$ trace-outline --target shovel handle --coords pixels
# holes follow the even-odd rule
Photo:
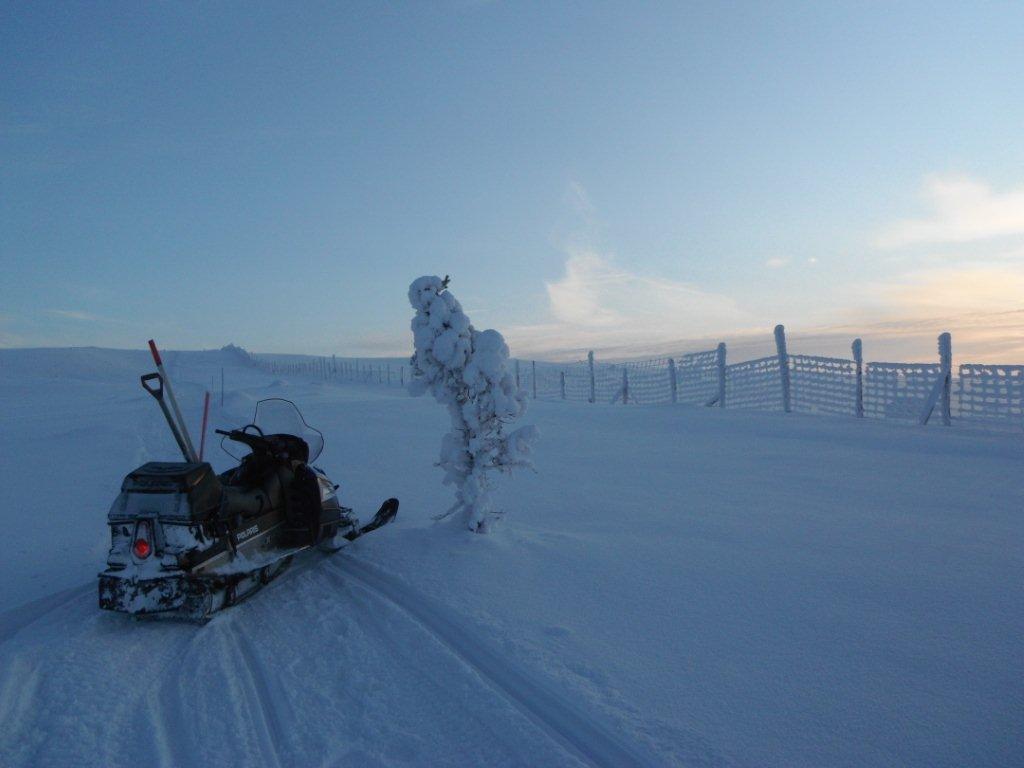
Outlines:
[[[163,379],[159,373],[152,373],[142,376],[140,380],[142,387],[157,400],[162,402],[164,390]],[[151,387],[148,383],[152,381],[160,382],[157,387]]]

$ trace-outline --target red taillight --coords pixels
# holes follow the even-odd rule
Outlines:
[[[145,559],[151,554],[152,548],[147,538],[149,534],[149,526],[144,524],[140,524],[136,532],[135,540],[133,546],[133,551],[136,557],[140,559]]]

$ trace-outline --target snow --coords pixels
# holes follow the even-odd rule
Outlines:
[[[137,376],[150,370],[142,353],[101,350],[0,350],[1,522],[0,661],[0,766],[494,765],[869,766],[1007,766],[1022,764],[1024,695],[1024,525],[1020,438],[832,418],[681,407],[531,402],[531,417],[545,433],[533,451],[539,473],[520,473],[495,491],[495,503],[513,514],[489,537],[431,521],[451,503],[434,467],[437,437],[449,428],[445,410],[393,388],[262,374],[228,353],[168,353],[165,357],[189,425],[198,425],[203,390],[224,365],[227,391],[223,409],[214,396],[213,426],[238,425],[269,395],[291,398],[327,439],[320,463],[341,486],[341,499],[368,517],[391,494],[402,500],[398,521],[332,556],[310,553],[271,586],[202,627],[170,621],[135,621],[96,609],[95,581],[108,544],[104,517],[125,473],[147,460],[175,458],[175,448],[155,404],[138,387]],[[231,462],[207,436],[218,470]]]

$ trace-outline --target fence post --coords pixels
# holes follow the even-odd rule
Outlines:
[[[852,352],[856,368],[855,372],[856,380],[856,384],[855,395],[856,399],[855,406],[855,414],[857,418],[864,418],[863,391],[863,365],[862,342],[860,338],[856,338],[852,344]]]
[[[943,387],[941,404],[943,425],[951,426],[951,376],[952,366],[951,333],[945,332],[938,337],[938,346],[943,379]]]
[[[400,366],[400,384],[403,388],[404,386],[404,366]]]
[[[537,399],[537,392],[536,369],[536,362],[531,360],[532,372],[531,370],[532,384],[532,399],[535,400]]]
[[[718,398],[717,403],[720,408],[726,408],[726,344],[723,342],[718,344],[716,358],[718,373]]]
[[[589,398],[589,402],[594,404],[596,397],[595,379],[594,368],[594,353],[592,350],[588,352],[589,378],[590,387]]]
[[[627,368],[623,366],[622,382],[622,386],[623,404],[628,404],[629,393],[629,389]]]
[[[517,358],[515,361],[515,378],[517,392],[521,389],[520,378],[520,363]]]
[[[565,372],[561,370],[560,375],[560,391],[561,399],[564,400],[566,399],[565,376]]]
[[[671,399],[671,403],[676,404],[677,402],[677,378],[676,367],[674,359],[670,357],[668,361],[668,366],[670,383]]]
[[[943,424],[948,427],[951,423],[950,400],[952,359],[951,350],[951,336],[947,331],[938,336],[938,348],[940,359],[940,377],[935,383],[927,399],[919,420],[922,426],[927,424],[937,404],[939,404],[942,412]]]
[[[791,410],[789,362],[785,336],[784,326],[780,324],[775,327],[774,332],[780,370],[780,377],[782,389],[782,400],[784,412],[789,413]]]

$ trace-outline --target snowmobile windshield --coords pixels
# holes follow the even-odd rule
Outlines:
[[[255,436],[287,435],[299,438],[305,442],[308,447],[308,462],[313,463],[323,451],[325,441],[322,433],[306,423],[301,413],[292,401],[280,398],[268,398],[257,402],[253,420],[238,431],[250,432]],[[244,440],[229,439],[226,435],[221,444],[222,450],[237,461],[241,461],[250,451]]]
[[[263,434],[288,434],[300,437],[309,445],[309,463],[312,464],[324,450],[324,433],[308,425],[293,401],[278,397],[271,397],[256,403],[256,415],[252,420]]]
[[[264,435],[283,434],[295,436],[304,440],[309,445],[309,463],[315,462],[324,448],[323,434],[306,423],[301,413],[292,401],[279,398],[272,398],[258,401],[253,422]]]

